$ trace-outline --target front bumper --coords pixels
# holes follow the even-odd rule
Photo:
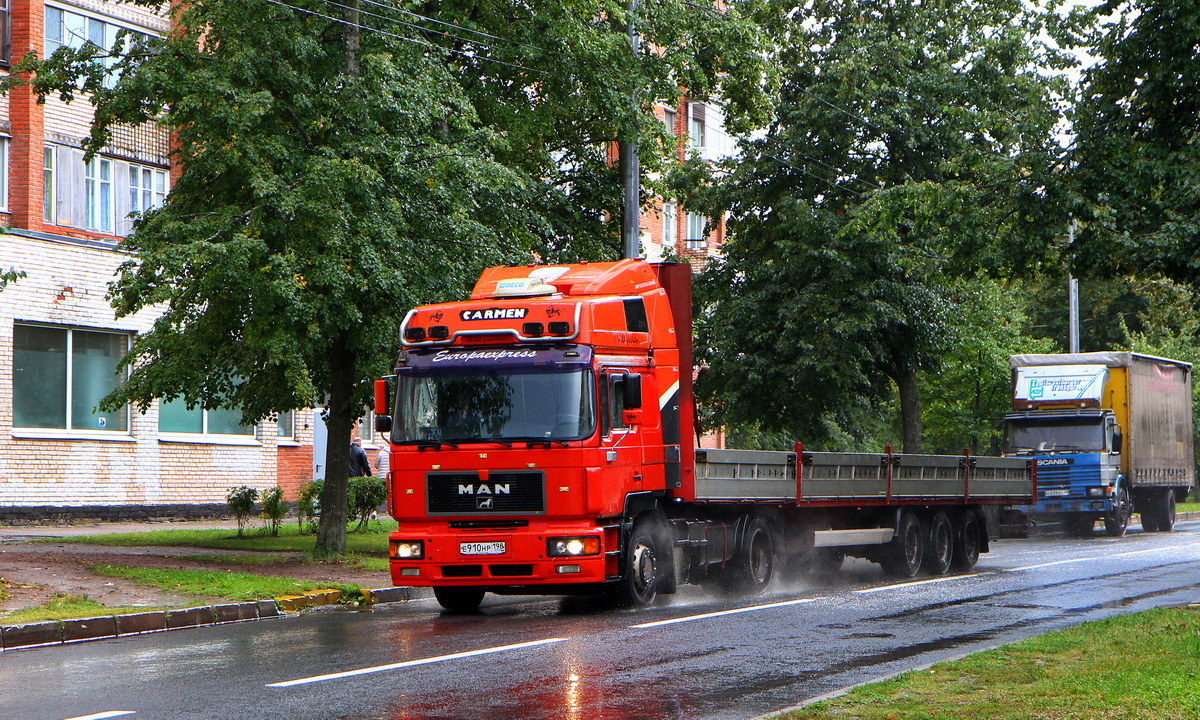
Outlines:
[[[392,582],[398,586],[428,587],[432,586],[517,587],[602,583],[615,569],[615,553],[605,552],[615,548],[615,537],[607,541],[605,530],[592,524],[547,522],[530,522],[526,528],[454,528],[445,523],[427,524],[401,523],[401,528],[391,535],[390,548],[396,542],[420,540],[424,543],[422,558],[389,557]],[[600,550],[597,554],[563,557],[549,557],[547,542],[551,537],[598,537]],[[486,554],[468,554],[474,551]]]

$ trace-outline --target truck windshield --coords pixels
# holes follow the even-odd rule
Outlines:
[[[1024,452],[1083,451],[1101,451],[1105,449],[1104,428],[1102,421],[1098,418],[1074,418],[1054,419],[1010,420],[1006,422],[1006,452],[1013,453]]]
[[[402,373],[397,378],[396,423],[392,440],[397,443],[495,441],[500,442],[581,440],[593,434],[596,421],[594,385],[591,370],[577,366],[563,369],[495,367],[431,368]]]

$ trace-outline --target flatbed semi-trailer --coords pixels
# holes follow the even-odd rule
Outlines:
[[[1032,501],[1036,470],[1027,458],[808,452],[799,444],[790,452],[697,449],[694,445],[691,342],[690,266],[628,261],[488,269],[466,301],[418,307],[405,318],[395,375],[377,383],[376,412],[392,443],[389,510],[400,526],[390,539],[390,567],[395,584],[432,587],[441,605],[454,611],[476,608],[485,593],[606,593],[623,605],[644,605],[688,582],[733,592],[759,592],[781,570],[836,567],[846,554],[868,558],[898,578],[970,569],[995,535],[995,510]]]

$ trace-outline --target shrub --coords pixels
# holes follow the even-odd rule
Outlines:
[[[297,519],[300,532],[315,532],[317,521],[320,515],[320,500],[323,487],[323,481],[315,481],[304,484],[301,488],[297,500]]]
[[[276,487],[264,491],[261,495],[261,513],[267,521],[271,536],[278,536],[281,523],[288,510],[289,503],[283,497],[283,492],[280,488]]]
[[[373,514],[381,503],[386,499],[386,486],[384,478],[370,477],[355,477],[349,479],[348,498],[348,507],[350,518],[358,520],[357,530],[365,529]]]
[[[246,486],[239,487],[230,489],[226,497],[228,504],[238,522],[238,537],[242,537],[245,524],[253,510],[254,504],[258,497],[258,490]]]

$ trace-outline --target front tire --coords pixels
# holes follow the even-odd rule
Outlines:
[[[446,610],[453,613],[471,613],[477,611],[485,593],[484,589],[469,587],[434,587],[434,595],[439,604]]]
[[[1104,516],[1105,534],[1110,537],[1123,537],[1126,533],[1131,513],[1131,502],[1125,484],[1122,482],[1117,484],[1113,502],[1113,509]]]
[[[634,608],[650,605],[656,599],[661,581],[662,563],[651,521],[642,520],[637,522],[630,533],[622,559],[622,578],[612,590],[612,599],[617,606],[625,608]]]

